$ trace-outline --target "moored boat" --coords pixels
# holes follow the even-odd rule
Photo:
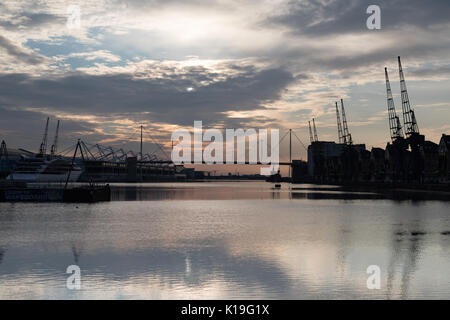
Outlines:
[[[49,159],[42,157],[30,157],[24,156],[16,165],[14,171],[7,176],[7,180],[15,181],[36,182],[65,182],[70,173],[69,182],[73,182],[77,181],[82,172],[81,168],[73,164],[69,161],[61,158]]]

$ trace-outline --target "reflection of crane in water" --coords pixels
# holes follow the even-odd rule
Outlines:
[[[405,262],[403,265],[402,273],[401,288],[401,298],[404,299],[408,297],[408,292],[411,278],[412,274],[416,271],[417,267],[417,262],[421,248],[422,240],[420,236],[416,236],[412,235],[415,237],[409,240],[409,244],[408,248],[407,255]]]
[[[80,255],[81,255],[81,250],[78,250],[76,246],[74,245],[72,245],[72,251],[74,258],[75,264],[79,265],[78,264]]]
[[[337,240],[338,247],[336,259],[337,259],[337,272],[339,277],[343,280],[345,279],[348,268],[347,260],[348,252],[350,248],[352,241],[352,237],[354,236],[350,230],[352,229],[352,219],[350,215],[346,214],[339,215],[339,220],[335,224],[335,228]]]
[[[391,298],[393,293],[393,283],[395,280],[395,267],[397,263],[402,262],[400,289],[400,294],[402,299],[408,298],[408,294],[411,278],[417,268],[417,264],[423,240],[422,237],[425,233],[417,231],[398,231],[394,233],[392,240],[393,243],[392,248],[392,254],[388,268],[387,291],[388,297]],[[417,225],[415,230],[422,230],[421,226]],[[402,259],[401,252],[405,253],[404,259]]]
[[[0,263],[1,265],[4,256],[5,250],[1,248],[0,249]]]
[[[402,239],[398,239],[398,236],[403,236],[401,235],[405,234],[400,231],[398,231],[393,233],[392,242],[391,254],[391,258],[389,260],[387,272],[387,298],[392,298],[393,282],[394,282],[395,272],[395,267],[399,260],[402,244],[401,246],[401,242],[404,240]]]

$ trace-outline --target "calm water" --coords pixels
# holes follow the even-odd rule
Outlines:
[[[33,298],[92,299],[226,299],[279,298],[283,299],[414,298],[450,298],[450,201],[399,201],[368,193],[344,193],[330,189],[317,190],[314,186],[298,185],[291,191],[289,185],[283,185],[281,190],[273,190],[271,184],[259,182],[215,182],[210,183],[114,185],[112,202],[95,204],[15,203],[0,203],[0,298],[13,299]],[[75,264],[81,268],[81,290],[66,289],[66,267]],[[370,265],[378,265],[381,270],[381,290],[368,290],[366,268]]]

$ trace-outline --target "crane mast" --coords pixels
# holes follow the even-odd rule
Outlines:
[[[314,140],[311,127],[311,121],[308,121],[309,131],[310,139],[310,143],[314,142]]]
[[[316,127],[315,123],[315,119],[313,117],[312,121],[313,119],[313,127],[314,137],[314,141],[317,141],[315,142],[319,141]]]
[[[338,103],[336,101],[335,105],[336,107],[337,125],[338,129],[338,133],[339,143],[345,143],[346,145],[346,138],[344,134],[343,135],[342,125],[341,121],[338,107]]]
[[[419,134],[419,130],[417,122],[415,116],[414,112],[411,108],[405,80],[401,62],[400,56],[398,56],[398,61],[400,81],[401,93],[402,106],[403,116],[405,131],[407,138],[415,134]]]
[[[349,133],[347,121],[345,111],[343,100],[342,98],[341,100],[342,117],[343,123],[343,132],[345,140],[344,140],[346,144],[350,144],[351,145],[353,143],[351,134]]]
[[[387,101],[389,121],[391,139],[393,142],[400,138],[403,138],[403,132],[401,124],[399,118],[396,113],[392,92],[389,79],[387,68],[385,68],[386,89],[387,93]]]
[[[41,143],[39,151],[40,156],[44,156],[46,155],[47,143],[48,128],[49,122],[49,117],[47,117],[46,125],[42,142]]]

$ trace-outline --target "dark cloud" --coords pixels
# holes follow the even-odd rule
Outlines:
[[[23,30],[29,28],[33,28],[52,25],[55,24],[66,24],[67,17],[60,15],[60,16],[52,14],[44,13],[36,13],[24,12],[19,15],[16,15],[11,18],[8,18],[8,20],[0,20],[0,26],[1,26],[9,30]]]
[[[421,77],[434,76],[443,76],[448,77],[450,74],[450,65],[442,65],[444,66],[434,67],[426,67],[415,69],[409,70],[409,74],[415,76]]]
[[[100,75],[72,74],[57,78],[36,78],[23,74],[0,75],[0,103],[4,105],[31,108],[44,108],[78,114],[110,115],[117,114],[137,114],[148,112],[148,116],[152,121],[185,125],[192,125],[194,120],[202,120],[208,123],[216,123],[228,120],[224,112],[231,111],[243,111],[263,109],[265,104],[278,100],[282,92],[295,79],[290,73],[282,69],[269,69],[257,71],[249,67],[245,72],[202,86],[198,86],[199,81],[211,79],[211,74],[202,74],[195,70],[189,70],[182,76],[173,75],[161,78],[151,79],[135,79],[129,74]],[[195,88],[188,92],[187,88]]]
[[[423,0],[381,0],[377,1],[367,0],[336,0],[330,1],[311,0],[307,1],[290,1],[287,5],[287,12],[283,14],[270,17],[265,21],[273,25],[278,25],[288,27],[293,33],[297,33],[314,36],[331,36],[335,34],[367,32],[366,23],[368,15],[366,11],[369,5],[375,4],[380,6],[381,10],[381,15],[382,31],[392,30],[401,26],[410,25],[417,27],[428,28],[440,24],[448,24],[450,13],[450,1],[446,0],[436,0],[424,2]]]
[[[8,54],[13,57],[23,62],[33,65],[40,64],[44,62],[45,58],[37,54],[33,53],[29,53],[20,47],[11,42],[10,40],[0,35],[0,48],[1,48],[5,49]]]
[[[64,24],[66,23],[67,18],[64,14],[64,16],[45,13],[23,13],[22,16],[26,16],[28,19],[22,24],[23,26],[32,27],[40,26],[49,24],[53,24],[57,23]]]
[[[403,42],[399,41],[395,47],[385,47],[365,53],[353,54],[338,54],[325,57],[316,57],[312,56],[309,60],[310,64],[322,67],[334,71],[339,71],[342,78],[348,78],[360,74],[360,68],[376,65],[382,72],[386,63],[395,63],[399,55],[404,57],[405,62],[412,59],[423,59],[437,57],[441,54],[446,54],[450,48],[450,43],[443,43],[437,42],[428,46],[422,43],[410,43],[407,41]]]

